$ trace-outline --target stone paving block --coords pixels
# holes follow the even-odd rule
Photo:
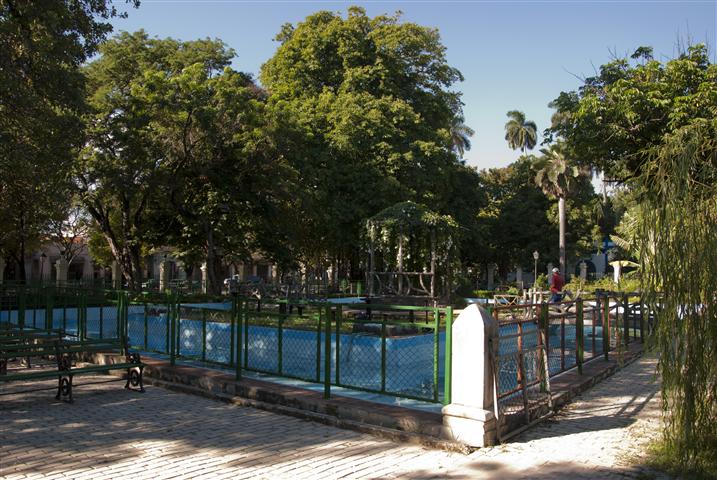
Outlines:
[[[274,480],[298,478],[437,478],[455,480],[461,478],[533,479],[566,478],[639,478],[653,473],[630,465],[631,455],[639,454],[641,445],[660,431],[659,385],[653,381],[654,359],[642,358],[575,399],[573,403],[551,419],[511,439],[512,443],[479,450],[467,455],[399,443],[299,419],[150,386],[144,396],[125,391],[113,384],[78,387],[75,405],[57,402],[46,391],[5,395],[0,401],[0,477],[9,480],[32,478],[122,479],[267,478]]]

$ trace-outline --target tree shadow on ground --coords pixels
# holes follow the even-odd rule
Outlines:
[[[310,474],[319,464],[332,479],[340,473],[352,474],[354,469],[380,462],[387,455],[397,454],[396,470],[400,471],[413,465],[400,465],[399,450],[413,448],[412,455],[421,457],[421,449],[374,438],[308,421],[149,386],[145,394],[124,390],[122,382],[88,385],[83,381],[75,390],[75,404],[54,401],[53,382],[45,382],[51,390],[0,396],[0,475],[35,476],[63,473],[71,476],[84,470],[108,468],[120,477],[130,470],[165,469],[190,456],[200,469],[203,463],[244,473],[250,468],[272,468],[260,474],[274,478],[289,478],[299,473]],[[632,424],[656,391],[647,398],[634,396],[625,400],[619,380],[598,405],[570,408],[555,421],[540,425],[516,438],[516,442],[567,435],[571,433],[622,428]],[[400,478],[424,479],[433,478],[498,478],[502,480],[517,478],[594,478],[595,471],[578,462],[569,462],[541,465],[539,471],[522,471],[511,465],[486,457],[475,460],[469,457],[460,456],[442,473],[415,463],[413,472],[400,473]],[[600,414],[602,410],[613,409],[619,403],[618,413]],[[617,467],[605,473],[620,475],[622,471]],[[325,467],[328,460],[336,460],[336,467]],[[191,479],[191,471],[181,474]],[[112,377],[104,376],[96,379],[104,380]],[[436,452],[424,451],[429,456]]]
[[[463,466],[459,471],[439,473],[432,471],[424,470],[412,472],[400,477],[412,480],[458,480],[481,479],[520,480],[548,480],[557,479],[572,480],[613,479],[636,478],[644,480],[651,479],[669,479],[670,477],[662,473],[641,467],[631,467],[591,468],[577,462],[564,462],[546,463],[534,468],[524,469],[513,467],[497,461],[481,460]]]
[[[155,459],[180,458],[199,453],[204,458],[219,458],[229,467],[250,457],[257,464],[274,464],[311,449],[328,447],[324,453],[331,453],[331,445],[364,438],[359,433],[337,429],[328,429],[323,425],[285,416],[280,416],[257,409],[240,407],[191,395],[177,393],[150,386],[144,394],[125,390],[118,381],[114,384],[80,385],[74,392],[75,402],[71,404],[54,400],[54,391],[31,392],[0,397],[0,475],[34,476],[53,473],[62,473],[123,463],[130,466],[144,455]],[[349,458],[360,455],[357,449],[345,452]],[[387,441],[375,440],[390,448],[399,446]],[[266,422],[267,416],[277,417],[273,422]]]

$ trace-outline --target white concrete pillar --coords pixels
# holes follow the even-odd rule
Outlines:
[[[523,281],[523,271],[522,267],[518,266],[516,270],[516,282],[522,289]]]
[[[614,270],[613,271],[613,280],[615,284],[619,283],[620,275],[621,277],[621,266],[619,262],[614,262],[613,265]]]
[[[492,445],[496,441],[497,423],[494,411],[493,353],[491,349],[498,344],[498,322],[484,309],[473,304],[464,309],[453,324],[452,363],[451,389],[452,393],[451,403],[442,408],[443,423],[452,439],[461,443],[476,447]]]
[[[117,261],[113,261],[111,267],[111,272],[112,288],[118,289],[122,289],[122,276],[119,264]]]
[[[490,264],[487,268],[487,289],[490,290],[494,289],[494,274],[495,266],[494,264]]]
[[[240,282],[245,281],[246,276],[245,273],[245,267],[244,263],[240,263],[238,267],[238,271],[239,279]]]
[[[255,263],[253,263],[251,269],[253,278],[254,277],[256,277],[258,272],[258,265]]]
[[[550,261],[547,265],[547,273],[549,278],[550,276],[551,274],[552,276],[552,271],[554,267],[553,263],[551,262]],[[562,272],[560,273],[564,275],[565,272]]]
[[[587,278],[587,268],[588,270],[587,263],[584,261],[583,260],[580,264],[580,276],[581,280],[585,281]]]
[[[44,283],[46,281],[51,278],[51,272],[52,266],[50,258],[45,255],[44,258],[41,254],[40,261],[40,268],[39,277],[40,281]],[[30,271],[28,269],[28,275],[31,275]],[[27,262],[26,264],[26,270],[27,268]]]
[[[84,257],[83,266],[83,280],[90,281],[94,279],[94,267],[91,258],[88,256]]]
[[[159,291],[163,292],[169,288],[170,277],[171,267],[170,263],[165,257],[159,266]]]
[[[56,273],[56,286],[62,286],[67,284],[68,276],[69,264],[64,257],[60,257],[55,263]]]
[[[208,281],[207,266],[206,262],[202,264],[200,268],[201,272],[201,289],[202,293],[206,294],[208,291]]]
[[[184,263],[180,261],[178,261],[176,265],[177,265],[177,279],[181,281],[186,281],[187,279],[187,274]]]

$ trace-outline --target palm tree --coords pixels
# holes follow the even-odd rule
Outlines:
[[[559,225],[559,249],[561,274],[566,275],[566,260],[565,241],[566,221],[565,200],[571,191],[573,180],[581,173],[577,166],[572,165],[565,153],[563,145],[558,144],[542,150],[543,156],[537,158],[533,166],[535,173],[535,184],[541,188],[546,195],[558,199]]]
[[[470,150],[471,146],[470,138],[475,134],[475,131],[463,123],[463,119],[460,117],[454,117],[450,128],[451,142],[452,142],[454,151],[458,154],[459,158],[463,157],[465,151]]]
[[[532,121],[527,121],[523,112],[517,111],[510,111],[506,114],[510,119],[505,125],[506,134],[505,139],[508,143],[509,147],[514,150],[519,149],[524,153],[527,150],[533,149],[537,143],[537,125]]]

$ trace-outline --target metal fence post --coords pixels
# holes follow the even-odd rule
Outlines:
[[[629,327],[629,319],[630,315],[629,312],[628,295],[625,293],[622,298],[623,302],[623,311],[624,333],[625,338],[624,341],[626,347],[629,343],[629,338],[630,334]]]
[[[381,387],[380,389],[381,393],[385,393],[386,389],[386,363],[387,355],[386,320],[386,316],[384,313],[381,317],[381,356],[380,371]]]
[[[277,352],[278,356],[277,361],[277,371],[279,375],[283,375],[283,341],[284,315],[279,314],[278,319],[277,344]]]
[[[335,384],[338,385],[340,384],[340,354],[341,332],[342,319],[343,313],[343,309],[341,305],[337,305],[336,309],[335,350]]]
[[[318,318],[316,334],[316,366],[315,364],[316,372],[316,382],[321,382],[321,349],[322,325],[322,321],[325,314],[325,310],[323,307],[319,307],[318,312]]]
[[[53,288],[49,287],[46,291],[45,313],[45,328],[49,330],[53,328],[54,312],[53,302],[54,292]]]
[[[86,324],[87,312],[86,291],[81,291],[79,295],[78,304],[79,304],[78,313],[78,319],[77,334],[79,339],[85,339],[85,332]]]
[[[541,392],[545,393],[550,391],[549,380],[550,373],[549,366],[549,315],[548,304],[543,301],[540,305],[540,310],[538,326],[540,342],[542,344],[541,373],[542,377],[541,382]]]
[[[242,364],[242,352],[243,320],[243,315],[242,302],[241,298],[237,297],[236,304],[236,321],[237,325],[236,330],[236,380],[241,380],[242,374],[241,370]]]
[[[440,309],[435,306],[434,315],[435,320],[434,325],[434,330],[433,337],[434,335],[433,362],[433,400],[438,403],[439,397],[439,361],[440,347],[439,343],[440,337]]]
[[[583,375],[584,348],[584,318],[583,299],[577,299],[576,302],[576,361],[579,374]]]
[[[168,316],[170,327],[170,347],[169,351],[170,357],[170,365],[174,366],[176,362],[175,355],[176,355],[177,333],[176,320],[178,316],[178,310],[177,299],[172,295],[168,300],[169,307],[168,312]]]
[[[324,398],[330,398],[331,378],[331,318],[332,312],[331,305],[327,303],[326,306],[326,317],[324,333],[325,336],[324,341]]]
[[[640,339],[641,343],[644,343],[645,331],[645,327],[644,306],[642,296],[639,297],[640,313]]]
[[[444,369],[444,398],[443,403],[447,405],[451,403],[452,389],[452,333],[453,311],[453,307],[449,306],[446,310],[445,342],[444,355],[445,355],[444,360],[445,364]]]
[[[609,294],[605,294],[603,298],[603,341],[603,349],[605,360],[609,360],[609,354],[611,338],[610,333],[610,299]]]
[[[144,299],[143,300],[143,316],[144,336],[143,334],[144,342],[144,349],[147,350],[149,349],[148,344],[148,311],[146,298]]]
[[[18,326],[22,331],[25,327],[25,321],[26,299],[26,291],[24,287],[22,288],[18,288],[19,295],[18,302]],[[10,312],[8,309],[8,321],[10,317]]]
[[[122,330],[121,334],[122,344],[124,349],[123,353],[124,355],[128,354],[127,349],[130,343],[129,332],[129,305],[131,300],[129,292],[123,292],[122,313],[121,317],[117,319],[118,324]]]
[[[207,326],[207,310],[202,308],[202,351],[201,356],[202,362],[206,361],[206,354],[207,346],[206,348]]]

